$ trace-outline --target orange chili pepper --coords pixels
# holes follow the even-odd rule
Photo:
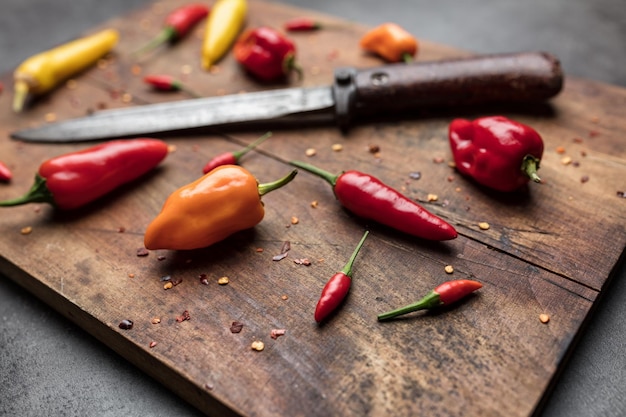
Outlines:
[[[224,165],[216,168],[197,180],[182,187],[170,195],[164,204],[161,212],[149,225],[144,236],[144,245],[149,250],[161,249],[186,250],[207,247],[224,239],[236,232],[251,228],[260,223],[264,216],[264,208],[261,196],[290,182],[297,173],[297,169],[279,180],[265,184],[259,184],[253,175],[242,167],[234,165]]]
[[[404,29],[395,23],[386,23],[376,27],[365,34],[360,41],[360,46],[367,51],[376,54],[390,62],[410,62],[416,56],[418,49],[418,43],[417,39]]]

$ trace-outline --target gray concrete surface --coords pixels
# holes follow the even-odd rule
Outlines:
[[[0,276],[0,416],[197,416],[201,414],[76,326],[62,317],[5,277]],[[370,25],[393,20],[421,38],[483,53],[542,49],[556,54],[562,61],[567,74],[606,82],[626,87],[626,3],[622,0],[436,0],[317,0],[285,0],[284,2],[321,11]],[[626,313],[626,268],[622,265],[591,318],[541,415],[545,417],[614,417],[626,415]],[[0,73],[10,71],[28,56],[67,40],[109,18],[149,2],[145,0],[53,0],[2,0],[0,14]]]

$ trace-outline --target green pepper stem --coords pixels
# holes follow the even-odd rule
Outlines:
[[[541,178],[538,176],[537,171],[539,168],[539,163],[540,163],[539,159],[531,155],[526,155],[522,162],[521,170],[533,181],[537,183],[541,183]]]
[[[378,315],[378,320],[381,321],[393,318],[419,310],[430,309],[441,305],[440,295],[434,291],[430,291],[426,296],[416,302],[397,309],[386,312]]]
[[[369,233],[369,231],[365,231],[360,241],[351,256],[349,260],[344,267],[340,272],[344,274],[349,277],[353,276],[352,275],[352,267],[355,260],[363,244]]]
[[[46,184],[46,179],[37,174],[35,177],[35,181],[28,193],[20,197],[10,200],[0,201],[0,206],[16,206],[31,203],[41,202],[55,204],[53,195],[49,190]]]
[[[241,150],[239,151],[233,152],[233,156],[234,156],[236,160],[238,160],[251,150],[255,148],[267,139],[272,136],[272,132],[268,132],[263,135],[247,146]]]
[[[402,56],[402,61],[405,63],[412,63],[414,59],[412,55],[409,53],[403,53]]]
[[[284,177],[272,182],[258,185],[259,195],[262,196],[272,191],[285,185],[295,178],[298,172],[297,170],[294,170]]]
[[[338,176],[340,175],[335,175],[329,172],[309,164],[304,162],[298,161],[290,161],[289,163],[294,166],[295,166],[320,177],[327,181],[334,189]]]
[[[181,91],[185,93],[194,98],[198,98],[202,97],[202,96],[191,89],[189,88],[180,81],[179,80],[175,80],[171,84],[174,90]]]
[[[169,41],[170,41],[176,37],[176,31],[174,27],[168,26],[163,28],[161,32],[154,38],[149,42],[131,54],[134,58],[144,54]]]

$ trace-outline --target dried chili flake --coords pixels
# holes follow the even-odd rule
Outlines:
[[[294,263],[301,265],[310,266],[311,264],[310,260],[306,258],[299,258],[301,259],[296,259],[295,258]]]
[[[132,329],[133,325],[134,324],[132,320],[127,319],[123,319],[119,324],[119,328],[124,330],[128,330]]]
[[[206,274],[202,273],[203,274],[200,274],[198,278],[199,278],[201,284],[205,285],[209,285],[209,283],[208,278]]]
[[[128,276],[130,278],[134,278],[135,276],[135,274],[133,273],[129,273]]]
[[[271,338],[275,340],[276,339],[280,336],[285,335],[286,331],[286,329],[272,329],[270,335]]]
[[[446,160],[442,157],[434,157],[433,160],[434,163],[439,164],[443,163]]]
[[[120,226],[117,231],[119,232],[117,233],[124,233],[126,230],[126,228],[122,226]]]
[[[419,180],[422,176],[421,172],[417,171],[416,171],[409,173],[409,178],[416,180]]]
[[[313,208],[317,208],[319,204],[318,201],[315,200],[311,202],[310,205]]]
[[[171,282],[173,285],[174,286],[178,285],[183,282],[183,278],[181,277],[175,277],[171,279]]]
[[[182,314],[181,316],[176,317],[176,322],[180,323],[181,322],[190,320],[190,314],[187,309]]]
[[[157,255],[157,260],[160,261],[162,261],[166,259],[167,258],[163,255],[159,255],[158,257]]]
[[[157,344],[157,342],[153,341],[151,341],[149,345],[150,348],[154,348]]]
[[[291,224],[294,225],[299,223],[299,221],[298,217],[294,216],[292,216],[291,219]]]
[[[244,324],[240,322],[236,321],[233,321],[231,324],[230,329],[231,333],[236,334],[236,333],[240,333],[242,331]]]
[[[580,183],[585,183],[589,181],[589,176],[585,175],[583,176],[582,176],[580,180],[582,182]]]
[[[287,257],[288,255],[288,253],[281,253],[281,254],[273,256],[272,260],[275,261],[279,261]]]
[[[161,321],[162,320],[158,317],[154,317],[153,319],[152,317],[151,323],[154,324],[159,324]]]
[[[616,193],[617,197],[622,198],[626,198],[626,192],[622,191],[617,191]]]
[[[137,249],[136,254],[139,257],[144,257],[149,255],[149,251],[144,247],[142,247]]]
[[[282,246],[281,249],[280,254],[273,257],[273,261],[279,261],[287,257],[288,253],[289,252],[291,248],[290,241],[285,241]]]
[[[262,253],[264,250],[263,248],[259,247],[254,250],[258,253]]]
[[[375,154],[379,152],[380,152],[380,146],[375,144],[370,144],[368,147],[369,152]]]

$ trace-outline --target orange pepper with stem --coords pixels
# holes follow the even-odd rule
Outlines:
[[[259,184],[253,175],[245,169],[236,165],[224,165],[214,169],[202,177],[172,193],[165,202],[160,213],[149,225],[144,236],[144,244],[147,249],[152,250],[160,249],[187,250],[207,247],[224,239],[236,232],[251,228],[261,222],[264,217],[264,207],[261,197],[269,192],[281,187],[291,181],[297,175],[297,169],[279,180],[265,184]]]
[[[413,60],[418,50],[418,42],[416,38],[400,26],[394,23],[384,23],[367,32],[360,40],[360,46],[365,50],[381,57],[390,62],[409,62]]]

